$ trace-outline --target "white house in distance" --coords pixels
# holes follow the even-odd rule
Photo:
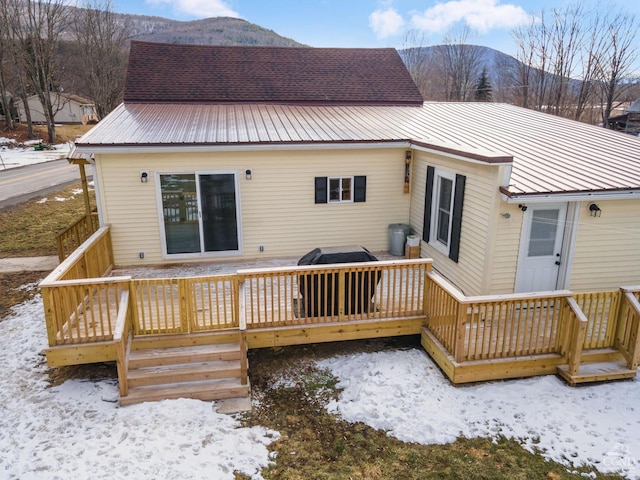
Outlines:
[[[75,95],[55,92],[50,92],[54,113],[54,118],[56,123],[67,124],[79,123],[86,124],[98,121],[95,105],[91,101]],[[46,123],[46,119],[43,107],[38,96],[34,95],[27,99],[32,122],[35,123]],[[20,122],[26,123],[27,119],[25,111],[24,105],[21,101],[16,103]]]
[[[421,239],[421,256],[433,258],[433,268],[467,296],[562,289],[577,291],[612,288],[640,283],[640,138],[510,105],[493,103],[425,103],[395,50],[170,45],[133,41],[124,102],[77,142],[77,151],[93,164],[100,222],[111,226],[115,263],[122,266],[302,255],[317,246],[362,245],[373,251],[389,248],[388,224],[406,222]]]

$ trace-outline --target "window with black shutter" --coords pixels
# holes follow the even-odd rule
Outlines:
[[[350,176],[348,177],[315,177],[315,204],[328,203],[341,203],[366,202],[366,176]]]

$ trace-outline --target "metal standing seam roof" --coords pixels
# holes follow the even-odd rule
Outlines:
[[[505,104],[491,103],[445,103],[427,102],[420,106],[324,106],[265,104],[122,104],[76,143],[81,152],[117,150],[122,148],[184,146],[216,147],[269,145],[404,142],[490,163],[504,163],[512,158],[512,174],[505,193],[514,195],[574,193],[640,190],[640,139],[629,135],[539,112]]]

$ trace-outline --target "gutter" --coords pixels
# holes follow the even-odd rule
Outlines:
[[[640,198],[640,189],[627,189],[600,191],[582,192],[569,192],[565,193],[559,192],[516,194],[508,191],[506,187],[500,187],[501,199],[507,203],[512,204],[539,204],[563,202],[591,201],[600,200],[616,200],[635,199]]]

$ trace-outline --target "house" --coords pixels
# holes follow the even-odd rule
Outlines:
[[[625,113],[609,117],[607,124],[608,128],[636,136],[640,135],[640,100],[636,100],[626,108]]]
[[[97,115],[94,104],[90,101],[79,96],[65,93],[50,92],[50,95],[53,107],[55,122],[63,124],[80,123],[84,124],[93,123],[98,121]],[[31,117],[32,123],[46,123],[46,119],[43,107],[38,96],[34,95],[27,98]],[[24,123],[28,122],[23,102],[17,102],[18,116],[20,122]]]
[[[433,268],[467,296],[567,289],[574,291],[611,288],[640,283],[640,140],[617,132],[505,104],[489,103],[424,103],[395,49],[364,49],[198,46],[132,42],[124,102],[77,142],[76,149],[93,165],[100,223],[111,225],[115,265],[146,265],[303,255],[314,247],[359,244],[373,251],[389,248],[389,224],[406,223],[421,239],[421,256],[433,258]]]
[[[249,395],[247,349],[399,335],[419,335],[425,349],[454,383],[558,373],[572,384],[636,377],[640,347],[640,139],[624,134],[508,105],[488,103],[425,103],[394,49],[335,49],[169,45],[133,41],[124,102],[77,142],[72,161],[92,166],[98,209],[98,229],[90,213],[57,238],[63,262],[40,284],[48,337],[47,362],[51,367],[116,360],[121,404],[177,397],[216,399]],[[273,257],[299,258],[316,247],[364,246],[373,251],[386,250],[394,243],[397,225],[409,225],[418,238],[421,258],[338,264],[273,266]],[[161,278],[113,271],[124,266],[166,266],[199,262],[200,275],[172,275],[163,269]],[[270,267],[242,268],[242,260],[269,260]]]

